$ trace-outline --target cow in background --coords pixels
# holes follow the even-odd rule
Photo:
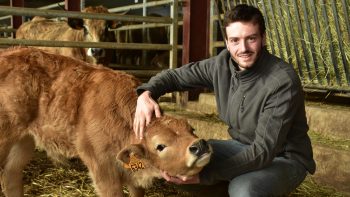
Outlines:
[[[0,178],[2,190],[7,197],[16,197],[23,196],[22,171],[31,158],[36,145],[45,150],[50,157],[60,161],[64,158],[70,158],[79,157],[87,167],[97,192],[102,197],[123,197],[123,185],[127,186],[131,196],[139,197],[144,195],[144,188],[151,186],[153,178],[161,178],[161,170],[167,171],[171,176],[179,175],[188,177],[198,173],[209,162],[212,150],[206,141],[195,136],[191,127],[185,120],[167,116],[156,118],[147,126],[145,136],[141,141],[136,138],[132,128],[137,99],[135,88],[141,83],[136,78],[121,71],[114,71],[108,68],[89,64],[79,60],[55,54],[45,52],[34,48],[18,48],[5,50],[0,53]]]
[[[48,19],[41,17],[34,17],[31,21],[23,23],[18,29],[16,33],[16,39],[41,40],[68,41],[105,42],[115,42],[115,35],[113,31],[109,31],[110,28],[115,28],[119,25],[115,21],[111,21],[92,19],[82,19],[68,18],[68,20],[58,20]],[[79,59],[91,63],[95,63],[102,64],[107,66],[115,55],[115,50],[111,49],[93,48],[86,49],[82,48],[54,47],[37,47],[47,51]],[[82,10],[82,12],[91,13],[109,13],[108,9],[102,6],[98,6],[94,7],[88,7]]]
[[[153,68],[158,69],[164,69],[169,68],[169,51],[165,50],[145,50],[145,57],[141,50],[118,49],[116,55],[116,63],[121,65],[144,66]],[[143,38],[143,30],[141,29],[121,30],[116,32],[116,43],[141,43],[164,44],[168,44],[170,39],[169,38],[170,34],[169,27],[155,27],[151,28],[145,28],[145,34]],[[182,45],[182,28],[180,25],[178,32],[178,43]],[[140,24],[142,23],[131,22],[123,23],[123,27],[124,26]],[[181,65],[182,54],[179,50],[178,57],[178,65]],[[156,17],[160,17],[161,15],[152,12],[149,16]]]

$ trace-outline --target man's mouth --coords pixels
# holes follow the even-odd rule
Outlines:
[[[238,55],[238,57],[245,59],[251,58],[250,57],[254,54],[250,52],[251,53],[243,53]]]

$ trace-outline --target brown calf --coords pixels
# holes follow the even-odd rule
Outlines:
[[[90,19],[75,19],[69,18],[68,21],[48,19],[41,17],[34,17],[31,21],[23,23],[16,32],[16,39],[41,40],[70,41],[103,42],[115,42],[115,37],[114,32],[108,30],[111,28],[116,28],[117,24],[113,21]],[[86,49],[82,48],[52,47],[37,47],[54,53],[55,53],[80,59],[92,63],[97,63],[105,65],[109,64],[115,54],[112,53],[116,50],[96,48],[90,48]],[[83,12],[90,13],[109,13],[108,9],[102,6],[98,6],[96,7],[88,7],[81,11]]]
[[[137,97],[135,88],[140,82],[132,76],[122,72],[92,65],[82,61],[67,57],[54,54],[50,54],[34,48],[14,48],[0,52],[0,168],[1,186],[4,194],[9,197],[23,196],[22,171],[31,158],[36,145],[46,151],[50,157],[57,161],[67,158],[79,157],[87,167],[98,194],[104,197],[123,197],[122,185],[127,185],[132,196],[144,196],[144,188],[151,186],[153,178],[160,177],[160,171],[165,170],[171,175],[191,176],[198,173],[209,161],[211,153],[211,149],[205,141],[196,137],[193,133],[189,124],[184,120],[165,116],[153,120],[146,130],[146,136],[141,142],[135,139],[132,125]]]

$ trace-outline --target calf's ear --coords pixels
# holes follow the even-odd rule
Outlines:
[[[146,151],[144,147],[140,144],[132,144],[124,148],[118,153],[116,158],[125,164],[129,164],[132,158],[143,159],[147,158],[146,157]]]
[[[79,30],[83,28],[84,28],[84,23],[83,19],[73,18],[68,18],[68,24],[71,28]]]
[[[115,29],[120,27],[124,25],[123,24],[121,21],[113,21],[109,20],[108,22],[107,20],[107,27],[110,29]]]

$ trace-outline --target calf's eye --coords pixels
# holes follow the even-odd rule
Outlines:
[[[158,146],[157,144],[156,150],[160,152],[164,150],[166,147],[167,146],[163,144],[159,144]]]

